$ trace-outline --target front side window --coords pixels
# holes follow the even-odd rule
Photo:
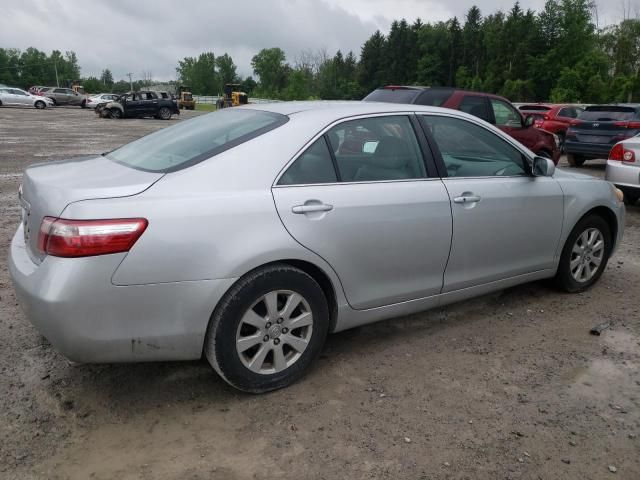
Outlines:
[[[525,160],[521,152],[491,131],[466,120],[457,118],[436,116],[421,116],[421,121],[426,130],[430,132],[439,149],[449,177],[481,177],[526,175]]]
[[[59,88],[54,90],[54,93],[59,94],[66,94],[66,90],[65,89],[61,89]]]
[[[285,124],[288,120],[287,116],[270,112],[255,110],[225,109],[217,112],[197,117],[148,135],[106,154],[106,158],[133,168],[155,172],[169,172],[182,169],[218,154]]]
[[[504,101],[492,98],[490,101],[493,111],[496,125],[501,126],[520,128],[522,127],[522,118],[518,112],[510,105]]]
[[[329,149],[324,136],[317,140],[301,155],[294,162],[281,177],[278,183],[280,185],[299,185],[337,182],[337,177]]]
[[[384,116],[347,121],[332,128],[327,134],[335,157],[341,180],[348,182],[379,181],[425,178],[425,169],[421,151],[409,118],[405,116]]]

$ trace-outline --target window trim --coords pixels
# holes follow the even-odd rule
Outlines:
[[[471,119],[457,115],[443,112],[415,112],[421,127],[429,143],[434,155],[434,159],[441,179],[449,179],[453,180],[458,179],[464,180],[477,179],[518,178],[531,178],[535,176],[532,173],[532,165],[533,159],[530,154],[517,145],[514,139],[496,127],[490,128],[474,120],[478,117]],[[460,177],[450,177],[447,170],[440,150],[434,137],[424,123],[423,117],[427,116],[436,117],[446,117],[469,122],[470,123],[486,130],[493,134],[511,146],[522,155],[524,161],[525,171],[525,175],[502,175],[482,176]]]
[[[437,172],[437,168],[435,158],[430,148],[429,150],[432,154],[430,159],[426,158],[424,149],[420,139],[420,133],[422,129],[416,131],[416,126],[412,120],[416,115],[415,111],[402,110],[394,112],[385,112],[354,115],[340,118],[333,121],[324,127],[299,149],[296,153],[282,168],[277,174],[272,184],[272,188],[294,188],[314,186],[343,185],[358,185],[367,184],[426,181],[440,180],[440,177],[436,175],[432,176],[429,172]],[[417,140],[419,148],[425,168],[426,175],[423,177],[407,179],[351,181],[340,181],[341,176],[336,162],[334,166],[338,180],[337,182],[304,184],[280,185],[278,183],[280,179],[289,168],[298,158],[304,154],[309,147],[313,145],[318,138],[324,136],[328,144],[329,151],[333,162],[335,156],[328,138],[328,132],[333,128],[343,123],[356,120],[384,117],[390,116],[403,116],[408,117]],[[429,160],[433,163],[432,168],[427,167]]]

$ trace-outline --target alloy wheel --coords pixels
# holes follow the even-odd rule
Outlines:
[[[570,268],[572,277],[578,282],[583,283],[591,280],[598,270],[604,258],[605,248],[605,242],[602,232],[596,228],[588,228],[577,238],[572,249],[570,261]]]
[[[244,366],[255,373],[266,375],[281,372],[297,362],[308,347],[312,335],[314,318],[308,302],[301,294],[288,290],[274,290],[262,296],[245,312],[238,325],[236,336],[236,350]]]

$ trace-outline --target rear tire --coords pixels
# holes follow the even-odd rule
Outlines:
[[[586,160],[584,157],[577,155],[571,154],[567,154],[567,161],[571,167],[580,167],[584,164]]]
[[[589,288],[598,281],[607,264],[611,250],[612,240],[609,225],[600,215],[592,214],[580,220],[572,230],[564,245],[555,279],[557,285],[562,289],[571,293],[581,292]]]
[[[636,191],[632,191],[628,189],[623,189],[624,199],[625,204],[630,205],[634,205],[640,198],[640,191],[634,190]]]
[[[320,353],[328,332],[329,322],[329,312],[326,298],[320,286],[311,276],[300,270],[284,264],[276,264],[253,271],[240,279],[220,301],[210,320],[204,346],[204,352],[210,364],[227,383],[240,390],[252,393],[261,393],[285,387],[301,378]]]
[[[171,115],[171,110],[167,107],[161,107],[158,111],[158,117],[163,120],[170,120],[172,113]]]

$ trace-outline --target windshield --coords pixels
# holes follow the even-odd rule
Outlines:
[[[636,111],[633,107],[615,106],[594,106],[590,107],[587,107],[584,111],[579,114],[578,118],[582,120],[593,121],[627,121],[636,118]]]
[[[169,172],[179,170],[195,164],[265,133],[282,125],[288,121],[288,117],[280,114],[262,111],[231,108],[198,117],[153,133],[104,155],[109,159],[134,168],[154,172]]]

